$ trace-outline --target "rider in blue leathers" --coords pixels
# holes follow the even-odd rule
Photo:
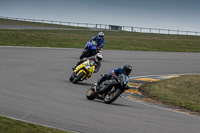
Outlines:
[[[96,41],[99,49],[102,49],[103,48],[105,43],[104,34],[103,32],[99,32],[98,35],[95,36],[90,39],[90,43],[92,41]]]
[[[132,66],[128,64],[125,65],[121,68],[117,68],[113,70],[110,71],[109,74],[105,74],[99,79],[97,83],[95,83],[96,88],[95,86],[96,92],[98,89],[100,84],[104,81],[111,78],[113,76],[119,76],[120,74],[124,74],[128,76],[129,78],[129,74],[130,74],[132,70]]]
[[[102,52],[102,48],[104,47],[105,42],[104,38],[104,34],[103,32],[99,32],[98,35],[95,36],[88,41],[90,42],[87,42],[87,43],[82,54],[81,53],[80,59],[82,59],[86,57],[94,56],[96,53],[101,52]]]
[[[92,42],[87,42],[87,43],[81,56],[80,55],[80,59],[87,58],[91,56],[93,56],[97,53],[98,47],[96,41],[90,41]]]

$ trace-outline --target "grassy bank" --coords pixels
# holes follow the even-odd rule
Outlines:
[[[149,51],[153,51],[188,52],[200,52],[200,36],[192,36],[170,35],[152,34],[138,33],[118,31],[105,31],[105,39],[106,41],[104,49],[127,50]],[[83,48],[88,40],[92,37],[98,33],[98,31],[84,30],[72,30],[68,31],[64,30],[0,30],[0,45],[5,46],[28,46],[45,47],[49,47],[72,48]]]
[[[36,125],[28,123],[22,122],[8,118],[0,116],[0,133],[71,133],[71,132],[59,130],[58,129],[54,129],[46,127]]]
[[[88,40],[92,37],[98,33],[98,31],[92,31],[87,28],[79,27],[67,26],[56,24],[49,24],[33,22],[21,21],[15,20],[1,19],[0,17],[0,25],[12,25],[27,26],[46,27],[63,28],[78,29],[82,30],[72,30],[68,31],[58,30],[4,30],[0,29],[0,45],[7,46],[24,46],[49,47],[72,48],[83,48]],[[129,32],[121,31],[110,31],[105,31],[105,37],[106,43],[104,49],[127,50],[150,51],[157,51],[178,52],[200,52],[200,36],[173,35],[156,34],[144,33]]]
[[[190,111],[195,111],[200,113],[200,75],[184,75],[186,76],[182,76],[175,78],[169,79],[151,83],[150,84],[146,84],[139,89],[143,92],[144,96],[145,95],[151,98],[159,101],[165,103],[170,104],[187,109],[192,110]]]

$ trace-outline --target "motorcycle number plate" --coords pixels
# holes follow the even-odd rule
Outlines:
[[[87,68],[89,65],[89,63],[85,62],[84,64]]]

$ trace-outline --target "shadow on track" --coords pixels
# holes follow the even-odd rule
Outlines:
[[[79,85],[90,86],[90,87],[94,85],[95,84],[89,83],[79,82],[75,85]]]
[[[90,86],[90,87],[94,85],[95,84],[83,82],[80,81],[77,83],[73,85],[84,86]],[[73,83],[69,81],[69,79],[65,80],[62,81],[72,84],[73,84]]]
[[[108,106],[112,106],[125,107],[133,108],[134,107],[126,104],[122,104],[115,102],[114,102],[110,104],[106,104],[102,101],[104,100],[95,99],[95,100],[81,99],[83,100],[96,103],[104,104]]]

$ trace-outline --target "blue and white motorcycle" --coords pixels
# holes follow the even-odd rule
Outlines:
[[[102,50],[98,48],[98,46],[96,42],[97,41],[92,41],[90,42],[91,41],[87,42],[86,46],[85,46],[84,50],[81,55],[80,58],[81,59],[90,57],[95,55],[99,52],[102,52]]]

